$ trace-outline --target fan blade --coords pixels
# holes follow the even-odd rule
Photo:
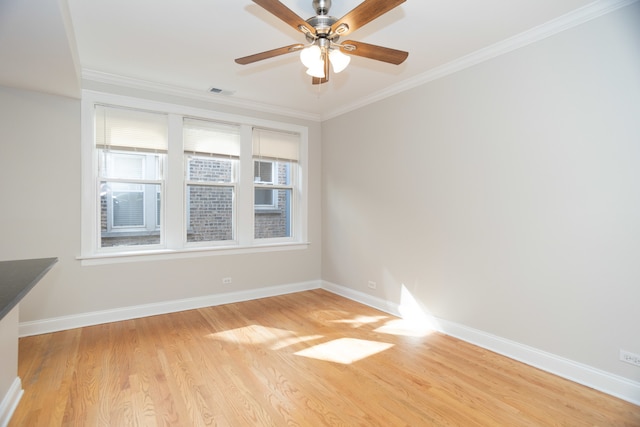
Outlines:
[[[329,80],[329,61],[327,56],[325,56],[324,59],[324,69],[325,77],[323,78],[312,77],[312,84],[315,85],[327,83]]]
[[[308,32],[315,35],[315,29],[308,24],[305,20],[300,17],[294,12],[278,0],[252,0],[257,4],[298,31],[300,31],[306,34]]]
[[[331,32],[337,32],[341,37],[356,30],[406,1],[407,0],[364,0],[364,1],[331,26]],[[337,29],[343,24],[345,24],[349,27],[339,30]]]
[[[375,45],[359,42],[349,40],[341,43],[341,49],[343,53],[345,53],[356,56],[364,57],[397,65],[401,64],[408,56],[408,52],[398,50]]]
[[[304,45],[300,44],[295,44],[287,46],[267,51],[255,54],[240,58],[235,59],[235,62],[239,64],[244,65],[256,62],[262,60],[267,59],[289,53],[293,52],[298,51],[304,48]]]

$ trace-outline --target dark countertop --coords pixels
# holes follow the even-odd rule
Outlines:
[[[4,261],[0,262],[0,321],[15,307],[49,270],[58,260],[58,258],[43,258],[41,259],[33,259],[9,261]]]

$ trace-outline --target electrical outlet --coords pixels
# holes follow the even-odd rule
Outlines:
[[[372,289],[376,289],[377,285],[376,282],[372,281],[368,281],[368,288]]]
[[[620,349],[620,360],[633,365],[640,366],[640,355],[636,354]]]
[[[225,284],[232,284],[232,278],[230,277],[226,277],[222,279],[222,283]]]

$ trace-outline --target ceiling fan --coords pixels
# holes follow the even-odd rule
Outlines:
[[[339,43],[339,38],[352,32],[398,6],[406,0],[365,0],[340,19],[328,15],[332,0],[313,0],[312,5],[317,15],[304,20],[278,0],[251,0],[295,29],[303,33],[310,44],[306,46],[300,43],[282,47],[236,59],[236,63],[243,65],[293,52],[300,51],[301,60],[308,69],[307,74],[312,75],[312,84],[322,84],[329,81],[329,64],[336,74],[346,68],[351,58],[347,55],[359,56],[398,65],[402,63],[408,57],[408,52],[350,40]]]

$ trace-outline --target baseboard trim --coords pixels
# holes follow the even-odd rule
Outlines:
[[[435,318],[432,323],[435,330],[537,368],[640,406],[640,383],[620,376],[525,345],[463,325],[440,318]],[[322,288],[330,292],[394,315],[402,317],[402,307],[398,304],[349,288],[329,282],[323,280]]]
[[[640,383],[616,375],[566,358],[472,328],[452,322],[440,319],[440,323],[443,333],[484,348],[572,381],[603,392],[640,406]]]
[[[403,307],[398,304],[346,287],[326,281],[311,281],[184,299],[80,314],[19,323],[19,336],[23,337],[94,325],[186,310],[263,298],[321,288],[333,293],[402,318]],[[438,331],[529,365],[619,398],[640,406],[640,383],[614,374],[491,334],[440,318],[429,318],[432,328]],[[22,395],[21,380],[18,377],[0,405],[0,427],[4,427],[7,423]]]
[[[398,304],[349,288],[326,281],[322,281],[321,288],[330,292],[344,297],[360,303],[380,310],[398,317],[401,317],[401,312]]]
[[[19,336],[23,337],[107,323],[181,311],[263,298],[321,288],[321,281],[304,282],[238,291],[170,301],[161,302],[79,314],[19,323]]]
[[[16,377],[13,382],[9,389],[0,403],[0,427],[6,427],[8,424],[24,392],[22,386],[20,378]]]

